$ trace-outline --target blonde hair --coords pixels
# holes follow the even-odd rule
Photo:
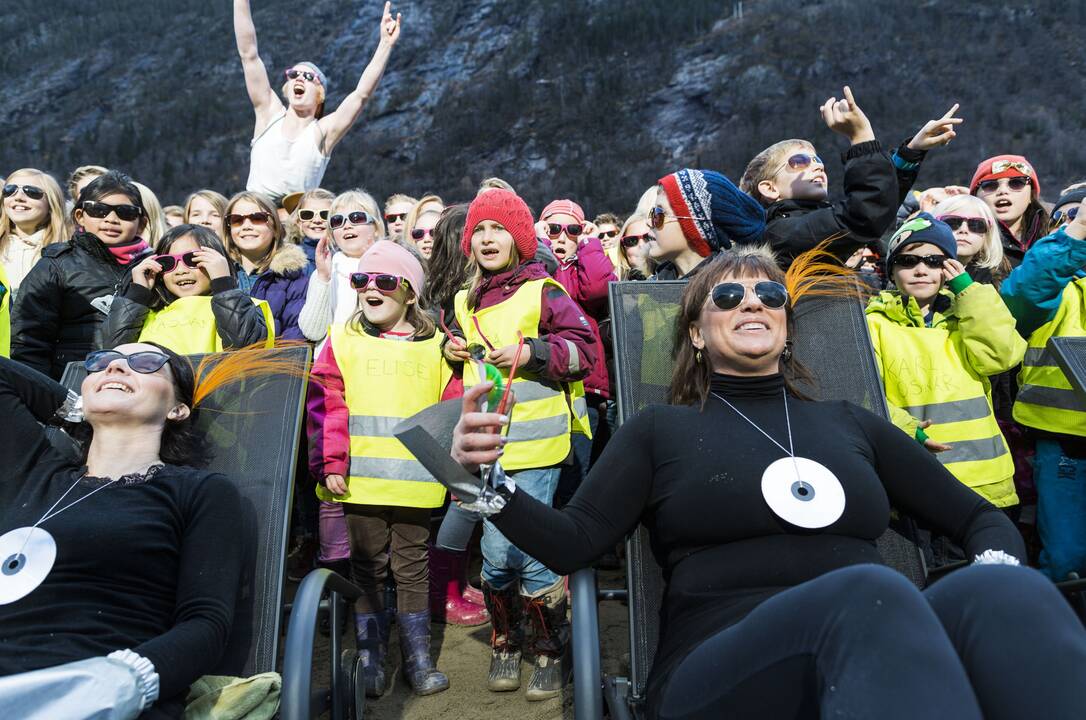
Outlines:
[[[477,192],[477,195],[482,193],[487,190],[492,189],[501,189],[516,193],[513,187],[510,183],[498,177],[490,177],[485,179],[481,182]]]
[[[628,218],[622,225],[618,235],[618,271],[619,279],[623,281],[629,279],[630,272],[633,268],[629,263],[626,255],[628,250],[621,242],[628,232],[630,227],[635,223],[640,221],[648,225],[648,215],[635,213]],[[651,260],[646,259],[651,265]]]
[[[403,238],[404,242],[414,245],[414,239],[410,236],[419,219],[424,215],[431,212],[439,214],[444,211],[445,205],[441,198],[434,194],[427,194],[417,201],[407,215],[404,221]]]
[[[402,193],[395,193],[387,198],[384,204],[385,211],[387,214],[389,206],[399,203],[408,204],[413,206],[419,201],[415,198]]]
[[[285,231],[274,203],[263,193],[248,191],[242,191],[230,198],[223,214],[223,221],[224,244],[230,258],[237,263],[241,263],[241,255],[234,243],[228,218],[235,206],[242,201],[248,201],[258,206],[259,210],[270,216],[268,225],[272,228],[273,237],[272,242],[266,254],[256,266],[257,272],[264,272],[268,268],[275,253],[285,243]]]
[[[89,178],[93,179],[101,176],[107,173],[108,169],[102,166],[96,165],[85,165],[76,168],[69,176],[66,185],[69,196],[73,202],[78,200],[77,186],[81,181]]]
[[[642,194],[632,215],[636,216],[638,215],[647,217],[656,204],[656,199],[660,185],[653,185]]]
[[[366,213],[372,217],[375,229],[375,241],[385,239],[388,234],[376,199],[368,192],[360,188],[356,188],[342,192],[333,198],[329,211],[329,222],[326,227],[326,233],[329,241],[333,243],[332,230],[330,220],[332,216],[347,207],[361,207]]]
[[[774,202],[762,195],[758,187],[761,182],[771,180],[780,168],[786,154],[791,148],[799,146],[813,150],[813,146],[809,141],[801,139],[790,139],[775,143],[759,153],[749,162],[739,183],[739,188],[763,205],[767,207]]]
[[[9,174],[3,184],[7,184],[17,175],[35,175],[44,192],[48,208],[47,216],[34,231],[44,230],[42,237],[41,247],[66,240],[70,230],[68,217],[65,211],[64,200],[61,188],[53,177],[39,170],[32,168],[21,168]],[[15,233],[15,224],[7,214],[6,210],[0,203],[0,253],[4,252]]]
[[[162,207],[155,193],[142,183],[132,181],[139,190],[147,219],[143,232],[145,240],[153,247],[157,246],[158,242],[167,229]]]
[[[190,223],[190,215],[193,203],[196,198],[200,198],[212,205],[218,212],[225,224],[226,208],[229,200],[223,195],[211,189],[200,189],[189,195],[184,206],[184,220],[186,224]],[[221,239],[225,240],[224,233],[224,225],[215,229]]]
[[[932,208],[931,215],[937,218],[947,215],[961,215],[965,217],[982,217],[987,221],[988,228],[984,235],[984,241],[980,250],[971,260],[977,267],[995,270],[1003,264],[1004,254],[1001,235],[997,219],[988,204],[976,196],[968,195],[955,195],[942,200]]]

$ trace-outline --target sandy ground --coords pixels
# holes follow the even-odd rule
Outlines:
[[[400,672],[400,655],[394,627],[388,667],[390,687],[383,697],[368,702],[364,716],[369,720],[425,720],[441,718],[461,718],[473,720],[572,720],[574,716],[572,685],[567,686],[562,696],[546,701],[528,703],[523,693],[532,667],[526,661],[522,666],[522,688],[519,692],[491,693],[484,688],[489,664],[490,624],[472,628],[433,624],[432,644],[438,667],[450,678],[450,690],[427,697],[415,697]],[[605,602],[599,606],[604,671],[613,673],[625,669],[628,664],[627,608],[618,602]],[[315,657],[314,683],[327,687],[328,643],[321,638]],[[600,578],[600,587],[622,587],[622,574],[618,572],[602,572]],[[353,634],[348,630],[344,635],[344,647],[354,647]]]

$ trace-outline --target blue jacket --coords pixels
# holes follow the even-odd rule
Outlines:
[[[259,274],[248,289],[250,297],[267,301],[271,309],[275,322],[275,339],[301,340],[305,339],[298,325],[298,319],[305,300],[311,267],[303,250],[297,245],[286,243],[276,250],[268,269]],[[238,268],[239,286],[245,289],[245,284],[240,277],[245,271]]]
[[[1059,306],[1064,288],[1071,282],[1086,275],[1086,240],[1073,239],[1062,227],[1033,244],[1026,253],[1020,265],[1003,281],[1000,292],[1017,323],[1017,329],[1023,337],[1028,338],[1035,330],[1051,320]]]

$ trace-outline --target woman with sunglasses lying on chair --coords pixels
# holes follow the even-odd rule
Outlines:
[[[235,489],[223,476],[190,467],[201,460],[200,439],[192,426],[200,397],[206,397],[214,381],[176,353],[154,344],[136,343],[91,353],[84,361],[88,372],[78,395],[18,362],[0,358],[0,410],[5,422],[0,442],[0,705],[4,718],[49,717],[157,718],[180,717],[186,691],[196,679],[215,670],[230,631],[243,555],[235,534],[241,504]],[[85,442],[82,460],[53,448],[41,423],[60,422]],[[218,380],[237,377],[248,353],[233,353],[220,362],[238,363]]]
[[[68,362],[81,361],[88,352],[100,346],[100,326],[108,316],[113,299],[132,266],[152,250],[140,235],[148,222],[138,187],[126,175],[111,171],[100,176],[84,187],[77,199],[71,216],[77,229],[69,242],[52,244],[43,250],[42,258],[30,271],[22,283],[13,314],[12,341],[12,358],[56,379],[60,379]]]
[[[377,88],[401,29],[400,15],[391,15],[391,3],[385,3],[381,20],[379,44],[356,86],[333,112],[324,113],[329,85],[327,77],[311,62],[296,63],[284,71],[280,93],[276,93],[258,49],[256,31],[248,0],[234,0],[233,18],[236,44],[241,60],[248,94],[255,113],[255,126],[251,149],[250,168],[246,190],[264,193],[278,203],[287,194],[319,188],[332,151],[353,125]]]
[[[270,348],[274,341],[274,319],[267,301],[253,299],[239,289],[224,247],[216,234],[205,226],[181,225],[169,230],[159,242],[156,255],[144,259],[133,268],[129,284],[113,301],[103,332],[103,347],[110,348],[135,341],[159,343],[180,354],[200,354],[240,348],[260,343]]]
[[[783,140],[765,149],[750,161],[740,181],[740,187],[759,201],[767,210],[765,239],[777,254],[783,267],[787,267],[796,256],[830,239],[829,251],[843,262],[862,247],[877,242],[894,223],[898,207],[909,193],[927,150],[947,144],[956,136],[955,127],[963,121],[953,116],[958,108],[956,104],[942,117],[925,124],[914,137],[890,154],[883,150],[868,119],[846,85],[843,99],[830,98],[819,108],[827,127],[848,139],[851,147],[843,154],[844,174],[844,196],[830,203],[827,170],[811,142],[800,139]]]
[[[643,522],[649,530],[653,552],[668,581],[661,617],[660,644],[647,688],[650,718],[957,718],[1076,717],[1086,676],[1086,632],[1056,589],[1036,571],[1017,566],[1024,555],[1023,541],[1006,515],[953,478],[929,452],[886,420],[846,402],[816,402],[795,389],[803,372],[789,352],[793,300],[806,284],[795,266],[787,281],[769,251],[755,246],[724,253],[690,282],[683,295],[677,334],[678,350],[669,406],[650,406],[620,428],[570,503],[561,512],[533,499],[497,472],[474,505],[514,543],[561,575],[586,567]],[[884,566],[874,541],[887,529],[891,505],[954,538],[976,561],[921,592],[901,574]],[[487,428],[507,418],[475,411],[489,384],[469,389],[454,436],[453,457],[469,470],[498,461],[504,441]]]

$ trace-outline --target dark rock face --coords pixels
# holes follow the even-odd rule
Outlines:
[[[785,2],[780,0],[738,2],[723,0],[508,0],[416,0],[402,5],[404,34],[373,102],[333,156],[324,184],[334,191],[361,185],[381,198],[393,192],[437,192],[449,200],[470,198],[480,178],[496,174],[511,181],[536,209],[555,196],[575,196],[592,212],[627,211],[658,177],[681,166],[712,167],[738,180],[748,160],[765,146],[787,137],[808,137],[821,150],[836,188],[844,141],[824,128],[817,106],[848,82],[885,145],[895,145],[958,100],[965,123],[955,143],[928,158],[919,185],[967,183],[977,162],[1001,151],[1025,154],[1038,167],[1049,200],[1065,184],[1086,177],[1086,83],[1081,38],[1073,19],[1086,13],[1086,1],[1001,7],[979,0]],[[63,178],[75,165],[93,163],[125,169],[157,191],[164,203],[180,203],[191,190],[210,186],[228,194],[242,188],[247,175],[252,119],[234,46],[229,3],[200,0],[116,0],[100,3],[50,0],[11,6],[0,17],[0,67],[5,68],[5,98],[0,118],[0,174],[25,166],[41,167]],[[283,68],[303,58],[317,62],[332,80],[329,108],[353,88],[376,43],[380,3],[345,3],[334,0],[253,0],[261,52],[275,85]]]

